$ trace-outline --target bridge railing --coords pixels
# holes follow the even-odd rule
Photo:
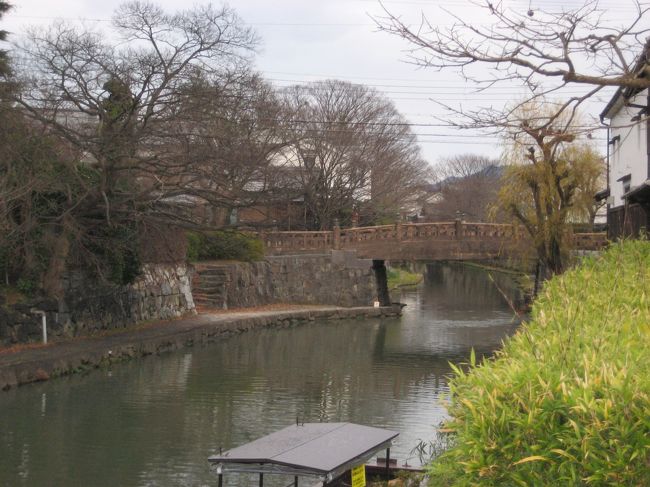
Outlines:
[[[434,223],[425,223],[403,224],[352,228],[340,230],[340,239],[341,245],[366,241],[391,240],[407,241],[412,240],[420,240],[434,238],[497,238],[501,239],[515,236],[513,232],[513,226],[509,224],[475,223],[457,222],[436,222]],[[520,238],[525,236],[524,228],[518,227],[516,236]]]
[[[523,227],[509,224],[483,223],[470,223],[459,221],[452,222],[414,223],[340,229],[336,228],[331,231],[313,231],[269,232],[261,235],[268,252],[272,253],[312,251],[323,251],[333,249],[352,249],[365,243],[386,242],[403,242],[429,240],[500,240],[504,241],[515,240],[526,240],[528,237]],[[606,235],[602,233],[573,234],[574,247],[581,250],[601,250],[607,243]]]
[[[360,227],[343,229],[340,230],[340,241],[341,245],[352,244],[367,241],[392,240],[395,239],[395,225],[385,225],[383,226]]]
[[[453,222],[438,222],[434,223],[406,224],[397,225],[399,234],[398,236],[399,240],[421,240],[433,238],[455,238],[457,233],[457,225]]]
[[[519,226],[514,226],[510,224],[482,223],[470,223],[462,222],[458,226],[460,233],[460,237],[464,238],[481,239],[481,240],[494,238],[499,239],[503,239],[514,238],[519,239],[526,238],[526,233],[524,228]]]
[[[294,231],[290,232],[276,232],[264,233],[261,236],[266,248],[270,253],[291,250],[301,251],[328,250],[334,248],[334,238],[332,231]]]

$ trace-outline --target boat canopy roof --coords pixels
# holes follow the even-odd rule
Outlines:
[[[390,447],[392,440],[400,434],[393,431],[350,423],[300,423],[275,432],[251,442],[211,457],[209,461],[218,474],[230,472],[267,473],[306,476],[318,476],[327,482],[353,467],[365,462],[380,450]]]

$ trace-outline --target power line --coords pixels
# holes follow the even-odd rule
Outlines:
[[[272,71],[268,70],[262,72],[266,75],[271,74],[276,74],[294,76],[300,76],[320,78],[321,80],[326,79],[355,80],[360,80],[379,81],[383,82],[387,81],[408,82],[420,83],[427,80],[413,80],[413,78],[387,78],[379,77],[355,76],[336,74],[324,74],[304,73],[294,72]],[[497,89],[509,90],[512,91],[522,87],[520,85],[513,86],[490,86],[488,90]],[[285,81],[282,79],[269,77],[265,79],[272,80]],[[402,85],[385,85],[388,87],[402,87]],[[319,80],[305,80],[304,82],[309,83],[314,82]],[[449,88],[458,88],[458,84],[454,86],[450,86]],[[364,85],[373,86],[373,84],[369,84],[363,83]],[[442,85],[436,88],[443,88]],[[576,94],[583,94],[581,91]],[[449,82],[449,80],[444,80],[445,82]],[[434,81],[433,79],[429,81]],[[380,86],[379,84],[375,86]]]
[[[439,97],[452,96],[463,96],[462,100],[501,101],[512,100],[513,95],[518,95],[512,91],[522,89],[521,96],[529,96],[529,93],[524,93],[525,89],[521,86],[493,86],[484,89],[468,87],[464,90],[458,86],[436,85],[414,85],[371,83],[353,83],[377,89],[380,93],[387,94],[426,95]],[[304,74],[303,76],[318,77],[324,78],[319,80],[275,78],[265,76],[264,80],[275,84],[279,82],[288,84],[275,85],[279,88],[288,88],[294,86],[300,86],[306,89],[316,91],[320,89],[316,84],[325,79],[345,81],[364,78],[351,76],[334,76]],[[558,95],[567,96],[582,96],[590,90],[576,91],[576,87],[572,87],[567,90],[556,91]],[[382,88],[403,88],[426,89],[431,91],[420,91],[388,90]],[[24,69],[32,69],[31,65],[15,60],[11,63],[15,66],[20,66]],[[508,91],[508,96],[502,92],[490,93],[494,90]],[[424,100],[429,98],[416,98]],[[498,98],[502,95],[506,98]],[[437,91],[439,90],[450,90],[448,91]],[[410,81],[405,79],[401,81]]]
[[[429,94],[452,95],[456,94],[461,95],[472,95],[483,96],[490,93],[493,90],[507,90],[509,95],[508,99],[512,99],[513,90],[521,89],[524,90],[523,86],[491,86],[484,89],[478,88],[468,88],[464,90],[460,86],[432,85],[409,85],[387,84],[363,83],[364,86],[376,88],[406,88],[436,90],[453,90],[453,92],[447,92],[427,91],[423,92],[413,91],[397,91],[380,89],[384,93],[407,94]],[[265,78],[265,80],[272,82],[285,82],[293,84],[279,86],[281,89],[295,85],[310,85],[318,83],[324,80],[289,79]],[[586,88],[581,91],[576,91],[576,87],[572,87],[573,89],[557,91],[564,95],[583,95],[591,91]],[[505,93],[492,93],[496,95],[505,95]],[[328,78],[332,80],[337,78]],[[318,86],[313,87],[318,89]]]

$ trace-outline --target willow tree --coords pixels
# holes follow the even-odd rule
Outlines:
[[[573,216],[580,215],[590,203],[587,198],[593,199],[592,182],[602,172],[602,159],[587,139],[582,139],[576,118],[567,114],[558,117],[552,105],[530,102],[519,107],[515,113],[517,117],[508,128],[504,158],[508,165],[505,171],[497,205],[508,213],[525,228],[532,240],[544,275],[560,273],[565,269],[567,251],[569,247],[569,224]]]

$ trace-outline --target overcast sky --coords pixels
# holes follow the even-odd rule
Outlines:
[[[408,45],[399,39],[378,31],[371,18],[383,14],[378,0],[236,0],[229,3],[246,23],[254,27],[263,41],[256,59],[257,68],[270,80],[279,86],[328,78],[335,78],[371,85],[386,93],[410,122],[429,126],[414,126],[425,157],[429,162],[437,162],[441,157],[470,152],[496,157],[500,154],[499,141],[495,138],[468,131],[458,132],[440,126],[436,118],[445,115],[431,99],[436,99],[451,104],[498,107],[518,97],[518,89],[500,87],[485,93],[477,93],[458,76],[450,72],[441,73],[419,68],[405,62]],[[120,0],[8,0],[16,6],[2,20],[1,27],[12,32],[14,40],[18,40],[26,26],[46,24],[60,18],[108,29],[111,15]],[[417,24],[423,11],[430,20],[447,25],[452,22],[443,9],[447,9],[474,23],[487,23],[488,19],[484,12],[465,0],[384,0],[385,7],[408,23]],[[575,0],[504,0],[505,4],[526,11],[530,8],[560,9],[582,4]],[[600,5],[608,10],[608,19],[622,22],[633,14],[632,0],[601,0]],[[169,12],[191,4],[172,0],[157,0]],[[609,97],[605,96],[589,105],[588,112],[598,114]],[[604,148],[604,137],[602,133],[596,137]]]

